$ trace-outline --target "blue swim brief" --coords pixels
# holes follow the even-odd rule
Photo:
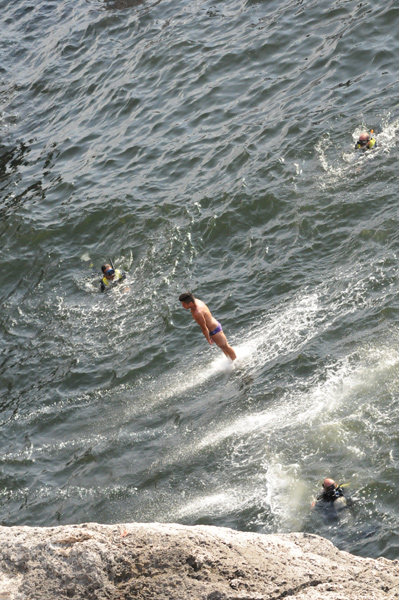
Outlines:
[[[209,332],[209,335],[212,336],[222,331],[222,324],[221,326],[220,322],[216,322],[218,323],[217,327],[213,330]]]

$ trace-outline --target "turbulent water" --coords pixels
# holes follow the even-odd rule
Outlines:
[[[85,522],[171,521],[189,524],[203,523],[261,532],[313,531],[330,539],[341,548],[365,556],[399,558],[399,431],[399,344],[397,163],[399,142],[398,4],[335,0],[256,1],[44,0],[0,1],[0,58],[1,406],[0,503],[2,525],[50,525]],[[199,328],[177,300],[187,288],[209,305],[239,355],[234,370],[218,348],[208,345]],[[345,518],[332,523],[310,513],[310,505],[325,476],[348,484],[355,505]],[[128,272],[127,287],[100,294],[100,266],[110,258]],[[374,130],[378,147],[361,155],[352,149],[362,129]]]

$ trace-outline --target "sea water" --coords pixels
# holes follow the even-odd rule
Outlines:
[[[86,522],[170,521],[188,524],[203,523],[265,533],[307,531],[325,536],[341,548],[364,556],[398,558],[399,414],[399,346],[397,165],[399,124],[397,66],[399,42],[393,26],[399,13],[394,3],[231,0],[227,3],[126,0],[44,1],[0,2],[0,48],[1,406],[0,500],[2,525],[47,525]],[[208,304],[238,355],[233,367],[216,346],[209,346],[190,314],[182,309],[177,296],[188,289]],[[330,523],[311,515],[310,506],[325,476],[345,484],[354,501],[352,518]],[[128,272],[127,287],[100,294],[100,266],[110,260]],[[373,129],[378,145],[373,152],[354,153],[355,140],[363,129]]]

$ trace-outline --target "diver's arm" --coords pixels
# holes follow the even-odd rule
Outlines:
[[[205,318],[201,312],[197,311],[196,312],[195,316],[193,313],[193,317],[197,323],[198,323],[201,328],[202,331],[209,344],[211,345],[213,344],[213,340],[211,338],[209,334],[209,331],[207,327]]]

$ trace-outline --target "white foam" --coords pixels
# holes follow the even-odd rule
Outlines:
[[[245,440],[257,435],[276,434],[279,429],[291,429],[293,433],[302,428],[306,424],[312,424],[317,436],[323,427],[323,423],[328,423],[328,429],[332,430],[331,416],[344,404],[352,409],[354,399],[363,397],[364,393],[374,385],[378,386],[381,378],[385,379],[386,371],[399,364],[399,352],[393,354],[389,347],[379,351],[369,348],[361,360],[353,360],[348,356],[325,368],[324,373],[319,371],[309,383],[307,389],[297,389],[297,382],[285,394],[277,406],[269,407],[264,411],[238,418],[229,422],[225,422],[197,442],[196,449],[201,450],[208,447],[214,447],[221,443],[228,438],[232,438],[236,440]]]
[[[358,153],[353,150],[360,133],[368,129],[367,125],[363,124],[352,132],[352,143],[350,149],[345,149],[341,152],[337,151],[336,140],[331,138],[329,133],[325,134],[315,145],[315,150],[325,174],[319,178],[321,187],[334,184],[339,180],[350,177],[359,167],[367,161],[373,160],[382,153],[388,154],[396,146],[399,127],[399,119],[390,120],[391,115],[389,113],[381,119],[381,126],[374,135],[377,141],[377,147],[371,152]]]

